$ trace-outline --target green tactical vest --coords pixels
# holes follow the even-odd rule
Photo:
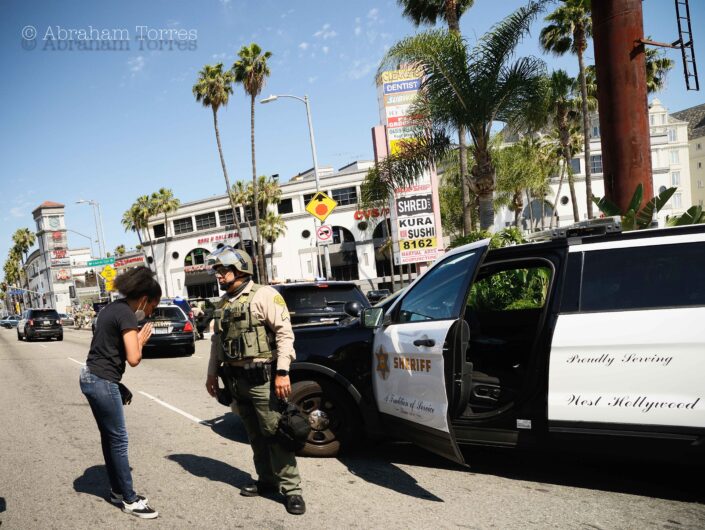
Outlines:
[[[251,300],[255,293],[261,286],[254,284],[250,292],[231,301],[225,301],[214,313],[214,330],[221,342],[223,347],[220,362],[272,357],[275,338],[272,332],[268,330],[264,324],[251,313],[250,306]]]

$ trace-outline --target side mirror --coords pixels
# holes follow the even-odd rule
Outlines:
[[[384,309],[380,307],[363,308],[360,317],[362,325],[365,328],[374,329],[379,327],[382,325],[384,317]]]
[[[353,317],[359,317],[362,310],[362,306],[359,302],[355,301],[349,301],[344,305],[344,309],[345,313]]]

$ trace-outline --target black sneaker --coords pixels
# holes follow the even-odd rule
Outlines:
[[[122,502],[122,511],[140,518],[150,519],[158,517],[158,512],[150,507],[144,498],[138,498],[132,503]]]
[[[117,506],[121,506],[123,501],[123,495],[115,492],[111,490],[109,500],[111,503]],[[148,499],[145,497],[140,495],[136,495],[138,500],[142,500],[146,503],[148,503]]]
[[[286,497],[286,508],[288,513],[296,515],[300,515],[304,514],[306,510],[306,506],[304,501],[301,495],[292,495]]]

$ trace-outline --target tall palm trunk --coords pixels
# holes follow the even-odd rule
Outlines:
[[[226,185],[226,191],[233,214],[234,220],[241,246],[244,249],[243,241],[237,212],[232,196],[230,183],[223,155],[219,132],[217,117],[217,109],[213,106],[213,114],[215,134],[222,168]]]
[[[527,201],[527,205],[529,212],[530,223],[532,233],[534,230],[536,225],[535,220],[531,196],[529,189],[528,188],[525,190]]]
[[[148,225],[145,229],[147,236],[149,244],[150,251],[155,270],[156,270],[157,265],[156,263],[152,239],[149,227]]]
[[[565,162],[561,166],[561,170],[560,174],[558,187],[557,189],[555,198],[552,205],[552,214],[550,223],[548,228],[553,228],[555,219],[557,214],[556,209],[559,198],[560,197],[560,193],[565,175],[567,168]]]
[[[273,280],[274,278],[273,260],[274,256],[274,242],[273,240],[270,244],[270,279]]]
[[[587,85],[585,75],[585,69],[583,57],[583,53],[586,46],[585,39],[585,28],[581,25],[576,28],[574,39],[577,46],[577,53],[579,65],[579,78],[581,93],[584,136],[585,170],[585,178],[587,209],[588,220],[593,218],[592,193],[590,151],[590,139]],[[574,208],[574,212],[575,222],[579,221],[579,217],[577,213],[577,208]]]
[[[267,283],[266,271],[264,264],[264,253],[262,247],[262,240],[260,231],[259,202],[255,152],[255,94],[251,95],[251,150],[252,168],[253,190],[253,206],[255,217],[255,224],[257,231],[257,247],[256,251],[257,255],[257,268],[260,283]]]
[[[463,236],[471,232],[473,228],[472,211],[472,206],[470,203],[470,191],[468,186],[467,141],[466,129],[464,125],[460,125],[458,128],[460,175],[460,179],[462,192],[463,210]],[[447,0],[445,3],[445,14],[448,26],[450,32],[460,36],[459,20],[457,14],[457,0]]]
[[[163,264],[165,295],[168,299],[169,295],[170,297],[169,292],[167,272],[167,250],[168,228],[168,217],[166,213],[164,213],[164,218],[165,232],[163,248],[164,248]]]

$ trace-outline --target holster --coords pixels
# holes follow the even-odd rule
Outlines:
[[[218,376],[222,379],[223,383],[223,388],[219,388],[219,384],[216,388],[216,393],[217,401],[221,404],[229,407],[233,401],[233,396],[231,390],[231,378],[225,374],[225,365],[221,365],[218,369]]]
[[[234,366],[226,364],[222,365],[223,372],[226,377],[236,380],[243,377],[251,386],[258,386],[266,383],[271,380],[271,363],[267,362],[251,362],[241,366]]]

